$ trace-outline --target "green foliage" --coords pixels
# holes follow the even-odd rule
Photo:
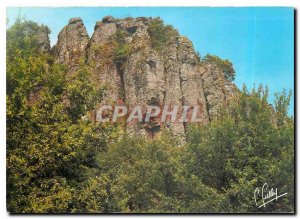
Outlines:
[[[171,41],[174,37],[179,36],[178,31],[174,29],[171,25],[165,25],[161,19],[160,18],[156,18],[151,20],[149,25],[148,32],[150,36],[150,38],[151,44],[153,48],[160,52],[167,44],[167,43]]]
[[[285,90],[281,93],[275,93],[275,110],[277,118],[277,124],[279,127],[283,125],[285,122],[288,109],[288,108],[290,102],[290,100],[292,93],[291,94],[291,90],[287,96]]]
[[[91,123],[82,120],[81,116],[85,114],[99,97],[99,92],[89,81],[86,77],[89,76],[87,69],[81,69],[72,77],[67,77],[64,67],[53,63],[53,58],[39,53],[35,39],[38,28],[45,28],[31,22],[19,21],[7,31],[7,110],[6,115],[7,121],[7,205],[10,212],[19,213],[23,212],[40,213],[71,212],[77,200],[74,196],[75,189],[86,177],[87,169],[93,169],[95,165],[95,155],[105,148],[111,131],[110,127],[98,127]]]
[[[225,210],[222,208],[225,201],[224,196],[220,195],[212,188],[204,186],[199,179],[194,175],[189,174],[182,156],[185,154],[185,148],[180,148],[176,145],[178,140],[165,132],[160,139],[152,141],[138,138],[127,138],[109,147],[108,151],[99,154],[98,159],[100,169],[100,173],[109,176],[108,190],[111,196],[110,205],[114,205],[115,209],[106,209],[106,211],[131,212],[158,212],[162,213],[173,212],[199,212],[203,211],[208,212]]]
[[[224,60],[223,60],[217,56],[213,55],[207,54],[203,59],[202,61],[204,62],[216,64],[215,65],[222,70],[226,78],[231,81],[234,81],[235,77],[235,71],[233,67],[233,65],[228,59]]]
[[[91,72],[87,66],[82,65],[73,75],[69,76],[67,82],[65,90],[65,94],[68,100],[67,109],[68,112],[71,116],[75,120],[85,115],[87,111],[95,109],[97,103],[101,102],[102,98],[103,89],[96,84],[92,80],[92,76]]]
[[[98,213],[105,212],[108,210],[106,209],[111,209],[109,205],[110,194],[108,193],[107,189],[107,185],[108,177],[104,175],[98,176],[94,176],[97,174],[93,172],[94,175],[85,180],[78,186],[78,190],[74,192],[74,205],[72,209],[72,213]]]
[[[288,106],[287,102],[284,103],[285,112],[284,116],[277,116],[267,101],[267,91],[261,87],[256,91],[248,92],[244,87],[244,92],[240,94],[239,98],[233,101],[221,112],[220,117],[216,120],[211,122],[208,126],[200,128],[191,127],[188,133],[189,150],[191,154],[191,158],[189,164],[192,172],[201,179],[203,183],[217,189],[220,194],[224,194],[231,202],[226,211],[235,212],[289,212],[294,211],[294,155],[294,142],[293,133],[294,129],[293,122],[286,114],[286,110]],[[264,183],[268,183],[271,187],[278,188],[281,194],[287,192],[289,195],[277,202],[270,203],[264,208],[259,208],[255,204],[253,195],[256,188],[261,187]],[[276,121],[280,120],[284,117],[285,123],[277,126]],[[289,99],[283,94],[281,100]]]
[[[37,41],[38,33],[42,31],[47,33],[50,34],[50,30],[47,26],[41,25],[39,25],[31,21],[24,20],[20,18],[18,18],[13,26],[7,31],[6,36],[7,39],[15,39],[12,41],[13,40],[8,40],[6,45],[7,53],[11,54],[16,51],[20,53],[24,53],[37,52]],[[7,61],[10,61],[10,55],[7,59]]]
[[[36,38],[39,28],[46,28],[28,21],[18,20],[7,32],[7,116],[7,207],[9,212],[18,213],[91,213],[120,212],[149,213],[242,212],[294,212],[294,120],[286,114],[291,96],[284,92],[276,95],[275,109],[267,102],[268,90],[261,87],[250,92],[245,88],[220,111],[217,119],[202,127],[189,126],[186,144],[178,146],[179,139],[165,131],[155,140],[120,135],[118,128],[111,125],[90,123],[82,118],[102,100],[103,89],[92,80],[93,76],[88,66],[83,63],[76,72],[68,73],[64,66],[54,64],[53,57],[39,53]],[[287,192],[287,196],[268,204],[265,208],[257,208],[253,199],[254,188],[260,187],[265,183],[278,189],[280,194]],[[117,46],[112,45],[116,64],[122,69],[131,50],[126,43],[124,32],[117,32],[115,41]],[[150,29],[156,50],[166,44],[170,37],[163,38],[174,31],[171,27],[166,28],[160,20],[153,20]],[[219,62],[218,57],[204,59]],[[226,62],[220,66],[233,67]]]
[[[124,31],[118,29],[115,36],[117,44],[117,45],[113,59],[114,62],[118,68],[118,69],[122,70],[124,67],[129,55],[130,55],[131,50],[130,48],[130,44],[129,44],[125,42],[126,34]]]

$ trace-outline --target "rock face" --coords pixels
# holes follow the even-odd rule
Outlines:
[[[200,67],[200,72],[203,85],[204,94],[206,101],[207,109],[210,119],[212,119],[216,117],[220,106],[221,106],[220,102],[221,103],[227,100],[235,95],[238,90],[236,86],[231,82],[226,79],[222,71],[214,65],[209,63],[206,64]]]
[[[50,45],[49,32],[47,28],[45,28],[39,32],[37,38],[38,46],[41,53],[49,53],[50,51]]]
[[[82,18],[73,18],[69,20],[68,25],[63,28],[59,34],[57,44],[52,48],[52,52],[55,57],[57,62],[60,63],[65,64],[70,67],[70,69],[76,66],[80,63],[81,59],[85,59],[86,51],[87,46],[89,41],[89,37],[85,27],[81,19]]]
[[[122,80],[119,73],[117,68],[113,61],[114,53],[116,46],[113,40],[113,36],[114,36],[117,30],[116,24],[112,17],[105,17],[102,22],[97,22],[94,29],[94,32],[90,40],[87,50],[87,64],[93,68],[93,72],[99,80],[99,82],[105,85],[107,89],[105,102],[113,103],[118,101],[122,103],[123,98],[120,96],[123,92],[123,87]]]
[[[52,50],[57,62],[65,64],[70,67],[70,71],[76,67],[81,59],[90,66],[96,79],[107,88],[107,93],[104,103],[110,103],[116,105],[125,105],[130,109],[139,104],[144,109],[149,105],[155,105],[161,108],[166,107],[171,111],[176,104],[182,108],[186,106],[194,106],[199,108],[197,116],[201,120],[200,124],[205,124],[215,117],[221,104],[233,95],[237,90],[234,84],[226,79],[222,71],[212,64],[201,63],[191,41],[179,35],[170,37],[167,44],[159,51],[153,47],[148,29],[152,19],[146,17],[118,19],[109,16],[103,18],[101,22],[96,23],[93,35],[89,38],[81,18],[70,19],[69,23],[59,34],[57,43]],[[126,125],[126,132],[131,133],[138,133],[152,137],[158,134],[162,129],[170,129],[174,135],[184,135],[188,124],[181,122],[172,122],[169,117],[163,124],[159,119],[146,123],[133,122]],[[123,58],[116,61],[116,49],[120,48],[121,43],[121,52],[129,50]],[[117,37],[122,34],[122,42],[118,42]]]

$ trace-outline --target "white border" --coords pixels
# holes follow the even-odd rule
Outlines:
[[[11,6],[44,7],[48,6],[52,7],[73,6],[219,6],[219,7],[223,6],[227,7],[232,6],[238,7],[253,6],[282,6],[299,8],[300,0],[261,0],[257,1],[251,0],[223,0],[222,2],[219,0],[209,0],[205,1],[193,0],[176,1],[172,0],[123,0],[122,2],[115,0],[106,0],[101,2],[93,0],[59,0],[56,2],[48,0],[35,0],[37,1],[29,0],[0,0],[0,52],[0,68],[1,72],[0,79],[0,90],[1,88],[0,96],[1,100],[0,111],[0,140],[1,144],[0,157],[0,168],[1,172],[0,189],[0,214],[1,218],[15,217],[17,216],[10,216],[6,211],[6,151],[5,147],[6,143],[6,130],[5,126],[6,122],[5,116],[6,112],[5,96],[6,90],[5,62],[5,43],[6,36],[5,32],[6,26],[6,7]],[[265,216],[248,216],[251,218],[261,218]],[[296,96],[298,97],[294,104],[299,100],[299,88]],[[42,216],[26,216],[37,218],[44,217]],[[299,63],[299,52],[297,51],[298,56],[296,62]],[[297,150],[297,157],[299,160],[299,147]],[[299,183],[297,186],[297,194],[299,195]],[[113,216],[107,216],[101,215],[101,217],[110,218]],[[300,136],[299,129],[299,125],[298,127],[297,136]],[[299,202],[297,202],[297,209],[299,212]],[[299,174],[297,174],[297,182],[299,182]],[[210,216],[198,215],[201,217],[212,217]],[[299,23],[297,23],[297,29],[299,29]],[[299,110],[298,108],[297,113],[299,118]],[[298,76],[297,84],[299,84],[299,78]],[[58,216],[58,218],[62,218],[65,216]],[[296,39],[299,40],[299,33]],[[143,216],[134,216],[138,218]],[[154,216],[160,218],[163,216]],[[280,216],[284,218],[289,216]],[[298,164],[296,169],[299,170]],[[297,119],[297,125],[299,120]],[[117,215],[112,217],[118,217]],[[186,215],[181,217],[187,217]]]
[[[244,6],[283,6],[296,7],[299,3],[295,0],[284,0],[286,1],[278,0],[262,0],[258,1],[244,0],[243,1],[239,0],[226,0],[222,1],[218,0],[203,1],[195,0],[186,0],[182,1],[166,0],[125,0],[121,1],[115,0],[98,1],[94,0],[71,0],[73,1],[65,0],[60,0],[57,2],[42,0],[44,1],[13,0],[7,1],[9,0],[4,0],[7,6],[37,6],[35,7],[42,6],[75,6],[235,6],[239,7]]]

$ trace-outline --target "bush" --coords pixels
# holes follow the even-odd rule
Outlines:
[[[115,40],[117,44],[115,51],[113,60],[119,70],[123,70],[124,67],[129,55],[130,55],[131,49],[129,44],[125,42],[126,33],[123,31],[118,29],[115,36]]]
[[[117,127],[107,124],[95,124],[81,118],[101,100],[101,90],[92,82],[90,69],[84,65],[71,75],[67,75],[63,66],[54,64],[51,57],[41,54],[36,50],[35,31],[28,31],[28,27],[37,30],[40,26],[26,22],[20,22],[7,30],[7,84],[8,88],[6,97],[7,139],[6,143],[7,153],[7,210],[14,213],[58,213],[148,212],[156,213],[233,212],[247,213],[252,212],[294,212],[294,119],[287,115],[290,98],[285,92],[276,95],[275,108],[271,107],[267,100],[269,92],[261,87],[250,92],[245,88],[221,110],[218,117],[207,125],[199,127],[189,126],[187,133],[187,144],[178,147],[179,140],[166,131],[162,132],[157,139],[137,138],[121,135]],[[252,198],[255,187],[259,187],[268,182],[273,187],[279,189],[279,195],[287,191],[288,195],[259,209]],[[122,70],[130,52],[130,47],[125,41],[126,34],[120,30],[116,35],[115,42],[118,46],[115,52],[115,61]],[[164,27],[160,20],[153,20],[151,31],[158,30],[155,43],[160,47],[169,40],[161,35],[165,31],[172,31]],[[218,63],[222,68],[229,68],[233,66],[215,56],[206,56],[205,61]]]
[[[160,18],[156,18],[151,20],[149,25],[148,32],[150,36],[150,38],[151,44],[153,48],[160,52],[167,43],[171,41],[174,37],[179,36],[178,31],[174,29],[171,25],[165,25],[161,19]]]
[[[26,21],[19,21],[7,30],[7,83],[8,87],[7,94],[6,117],[7,127],[6,131],[7,139],[6,143],[7,161],[7,210],[12,213],[66,213],[72,210],[72,203],[79,199],[74,193],[76,186],[80,185],[80,182],[86,180],[86,172],[95,166],[94,155],[106,147],[109,131],[104,127],[98,128],[92,123],[85,121],[81,118],[99,98],[100,94],[86,77],[89,76],[87,68],[80,68],[73,78],[67,75],[64,67],[50,62],[53,58],[38,52],[36,41],[36,35],[39,29],[45,27]]]
[[[223,60],[217,56],[208,54],[204,57],[203,62],[210,63],[212,63],[216,65],[217,67],[221,69],[227,79],[231,81],[234,81],[235,77],[235,71],[233,67],[233,65],[228,59],[224,60]]]
[[[278,117],[267,101],[267,90],[263,90],[261,86],[257,91],[248,92],[245,88],[238,98],[231,102],[223,111],[218,119],[213,121],[204,127],[190,127],[188,134],[188,146],[190,153],[190,157],[188,166],[192,173],[199,177],[205,185],[215,188],[219,194],[223,194],[231,201],[226,211],[233,212],[294,212],[294,136],[293,138],[294,127],[293,121],[286,113],[284,116],[285,123],[278,126],[276,122],[279,118],[282,121],[282,114]],[[268,183],[271,187],[278,188],[281,194],[286,192],[291,195],[285,197],[279,201],[270,203],[264,208],[258,208],[253,199],[253,194],[256,188],[261,187],[264,183]],[[285,100],[290,99],[282,93],[283,96],[278,100]],[[285,103],[285,108],[289,105]]]
[[[99,175],[106,175],[111,177],[107,187],[111,196],[110,202],[114,204],[116,211],[125,212],[146,212],[163,213],[194,212],[215,212],[225,210],[224,205],[226,202],[226,197],[217,193],[217,190],[203,184],[199,178],[192,174],[186,168],[185,159],[186,152],[185,147],[177,147],[178,139],[173,137],[165,131],[160,138],[152,141],[142,138],[133,138],[127,137],[115,144],[111,145],[107,151],[99,154],[98,159],[98,164],[100,168]]]

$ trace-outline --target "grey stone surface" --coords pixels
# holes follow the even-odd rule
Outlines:
[[[52,53],[54,54],[57,63],[61,63],[65,64],[71,68],[78,65],[80,63],[81,59],[85,59],[86,51],[87,46],[89,42],[89,37],[85,27],[81,19],[82,18],[71,18],[68,23],[60,32],[58,36],[58,40],[56,44],[52,49]]]
[[[72,18],[59,34],[57,44],[53,49],[57,62],[66,64],[71,67],[77,65],[80,58],[85,57],[85,61],[91,68],[96,79],[107,87],[107,94],[105,99],[102,104],[126,105],[130,109],[139,104],[144,109],[149,105],[156,105],[162,107],[167,106],[171,108],[176,105],[183,106],[187,105],[199,107],[199,111],[196,117],[201,119],[201,124],[207,124],[210,120],[215,118],[219,107],[229,98],[234,95],[237,90],[236,86],[231,82],[227,80],[221,70],[212,64],[201,64],[191,41],[186,38],[181,36],[175,37],[159,52],[152,48],[148,31],[149,23],[152,18],[132,18],[116,19],[110,16],[103,18],[101,22],[96,23],[93,34],[90,40],[81,18]],[[174,135],[183,136],[188,124],[180,122],[171,123],[168,119],[165,123],[160,123],[160,118],[147,123],[143,123],[133,122],[127,125],[125,130],[129,133],[137,133],[153,137],[159,134],[162,129],[170,129]],[[125,41],[130,45],[130,53],[126,61],[121,68],[117,66],[113,59],[116,46],[114,38],[117,30],[122,30],[126,35]]]

